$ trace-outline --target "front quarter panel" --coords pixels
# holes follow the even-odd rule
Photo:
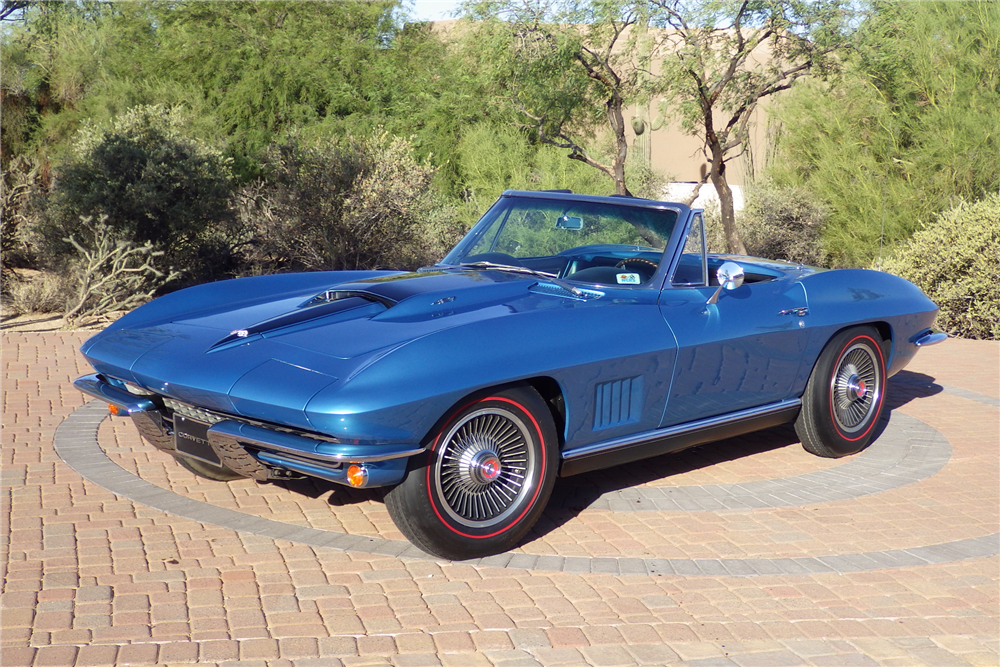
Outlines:
[[[528,378],[549,377],[558,382],[566,402],[565,440],[567,449],[621,433],[655,428],[658,424],[676,356],[674,339],[653,303],[616,303],[609,296],[606,305],[582,304],[541,308],[446,329],[396,348],[347,381],[319,392],[306,409],[315,428],[334,435],[372,442],[422,441],[439,419],[464,397],[478,390]],[[629,383],[642,393],[629,407],[635,410],[621,426],[611,427],[593,417],[596,387],[617,381]]]

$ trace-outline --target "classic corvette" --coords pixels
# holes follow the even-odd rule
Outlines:
[[[109,403],[111,413],[130,416],[145,439],[195,474],[221,481],[247,477],[262,481],[311,476],[354,487],[387,487],[386,507],[401,532],[419,548],[444,558],[463,559],[497,553],[515,547],[541,515],[557,478],[642,459],[792,421],[805,449],[820,456],[839,457],[859,452],[872,440],[885,400],[887,379],[906,366],[920,347],[943,341],[946,335],[932,328],[937,308],[916,286],[896,276],[868,270],[826,270],[778,261],[707,253],[702,212],[677,203],[554,192],[507,191],[439,264],[412,272],[359,271],[288,274],[223,281],[171,293],[135,310],[86,342],[81,350],[97,373],[76,380],[76,387]]]

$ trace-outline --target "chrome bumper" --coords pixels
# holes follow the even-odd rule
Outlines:
[[[268,472],[260,463],[252,464],[248,457],[271,466],[347,485],[346,471],[349,464],[362,464],[367,471],[368,487],[397,484],[405,474],[407,459],[423,452],[425,448],[408,444],[394,445],[350,444],[329,441],[229,419],[224,419],[209,427],[207,434],[209,444],[222,461],[242,474],[259,479],[268,479]],[[144,419],[143,427],[157,430],[156,437],[146,439],[154,442],[170,436],[160,419],[147,419],[158,415],[144,413],[159,413],[160,408],[151,400],[131,393],[113,384],[98,373],[74,380],[74,386],[81,391],[115,406],[119,415],[129,415],[135,420]],[[176,450],[160,447],[172,455],[180,456]]]
[[[229,420],[212,425],[208,431],[209,442],[237,441],[242,444],[330,463],[370,463],[410,457],[422,452],[423,448],[410,445],[369,445],[336,443]]]
[[[949,338],[947,334],[937,329],[926,329],[911,337],[910,342],[918,348],[934,345],[942,342]]]
[[[76,379],[73,384],[76,388],[84,393],[95,397],[117,407],[122,415],[129,415],[156,410],[157,406],[150,400],[132,394],[126,390],[112,385],[102,376],[98,374],[93,374]]]

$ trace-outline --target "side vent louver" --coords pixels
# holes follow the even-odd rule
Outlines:
[[[596,388],[594,416],[594,430],[599,430],[635,422],[640,419],[643,400],[643,380],[640,376],[598,384]]]

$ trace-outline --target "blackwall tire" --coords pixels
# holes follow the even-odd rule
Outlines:
[[[531,387],[518,387],[480,394],[464,402],[444,420],[431,439],[426,453],[413,461],[403,482],[390,490],[385,497],[387,508],[398,529],[416,546],[430,554],[453,560],[462,560],[497,554],[515,547],[539,518],[551,494],[558,461],[557,439],[550,412],[542,398]]]
[[[815,455],[830,458],[837,458],[857,453],[870,443],[884,407],[886,386],[886,367],[881,338],[873,327],[856,327],[839,333],[827,344],[813,370],[804,393],[802,409],[795,423],[795,428],[804,448]]]

